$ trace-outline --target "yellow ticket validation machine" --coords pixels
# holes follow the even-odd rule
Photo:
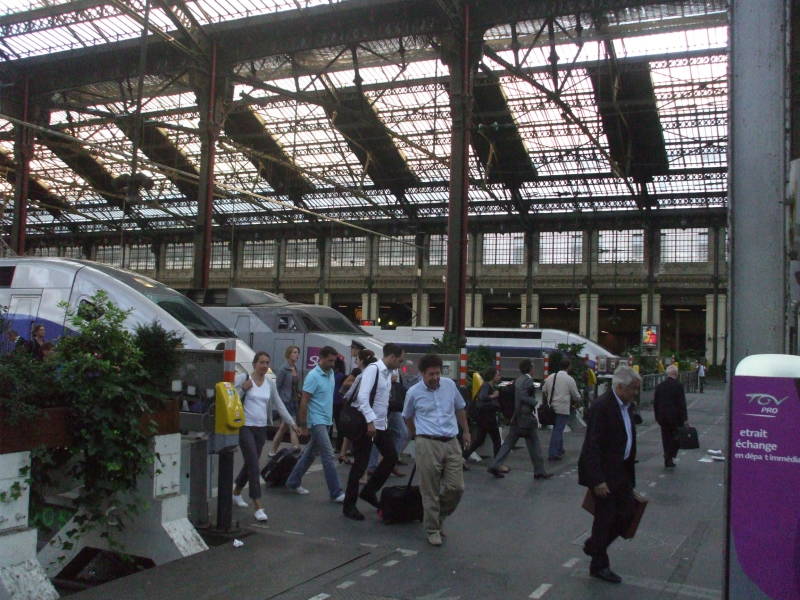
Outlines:
[[[232,384],[228,382],[218,382],[215,387],[215,433],[226,435],[237,434],[239,430],[244,424],[245,420],[243,406],[238,393]]]

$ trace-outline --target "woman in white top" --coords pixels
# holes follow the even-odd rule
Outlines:
[[[575,380],[568,372],[571,364],[569,359],[563,358],[560,365],[560,370],[546,378],[543,385],[543,394],[547,396],[549,403],[554,410],[556,417],[551,436],[548,454],[548,460],[553,461],[561,460],[565,452],[563,441],[563,435],[565,427],[569,419],[571,405],[578,402],[581,398]]]
[[[249,483],[249,494],[256,509],[254,517],[261,522],[269,519],[259,501],[261,495],[260,472],[259,460],[263,447],[267,440],[267,427],[271,420],[272,409],[277,410],[284,423],[288,423],[297,432],[295,421],[289,413],[279,395],[274,380],[266,375],[270,366],[270,354],[260,351],[255,354],[253,362],[254,372],[249,378],[245,375],[237,376],[237,386],[243,393],[243,404],[246,424],[239,429],[239,443],[244,459],[244,464],[236,479],[233,494],[234,503],[241,507],[247,507],[248,503],[241,496],[243,487]]]

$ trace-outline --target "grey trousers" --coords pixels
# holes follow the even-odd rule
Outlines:
[[[249,495],[253,500],[261,497],[260,467],[259,463],[261,454],[263,447],[267,440],[267,427],[256,427],[242,426],[239,431],[239,443],[244,460],[244,464],[236,479],[235,484],[239,489],[243,489],[244,485],[249,483]]]
[[[445,442],[418,437],[415,441],[416,451],[416,464],[419,477],[423,508],[423,526],[428,533],[440,531],[443,519],[454,512],[464,492],[463,465],[462,452],[457,438]]]
[[[535,475],[546,473],[543,457],[538,438],[537,430],[536,426],[531,427],[527,433],[520,432],[517,427],[512,425],[510,431],[493,462],[489,468],[496,468],[500,466],[516,443],[518,439],[524,438],[526,443],[531,462],[533,466]]]

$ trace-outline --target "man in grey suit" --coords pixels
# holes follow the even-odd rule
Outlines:
[[[515,400],[515,406],[514,413],[510,422],[510,432],[497,454],[493,462],[487,470],[499,479],[504,476],[499,468],[503,460],[507,457],[519,438],[524,438],[534,470],[534,479],[548,479],[553,475],[546,472],[543,458],[537,434],[538,422],[534,413],[536,405],[534,382],[530,374],[532,367],[532,362],[528,359],[523,359],[519,365],[521,374],[514,382]]]

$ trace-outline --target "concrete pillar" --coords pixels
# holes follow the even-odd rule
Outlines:
[[[412,294],[412,326],[426,327],[429,323],[429,294],[425,293],[420,294]]]
[[[523,294],[520,296],[521,300],[521,323],[531,323],[535,324],[535,327],[539,327],[540,307],[540,300],[538,294],[530,294],[531,301],[530,306],[527,306],[527,298],[528,294]]]
[[[322,293],[317,292],[314,296],[314,303],[320,305],[327,306],[331,306],[331,294],[326,292]]]
[[[375,320],[377,323],[379,309],[378,300],[378,293],[362,293],[362,319],[371,320]]]
[[[599,330],[599,294],[584,294],[579,295],[580,308],[579,325],[579,334],[592,340],[597,341]]]
[[[483,298],[481,293],[476,293],[474,294],[466,294],[465,300],[466,314],[466,327],[483,327]]]
[[[651,324],[660,325],[661,301],[661,294],[653,294],[652,320],[648,315],[649,305],[649,294],[641,294],[641,324],[644,325]]]
[[[730,346],[728,354],[730,361],[728,372],[732,374],[739,361],[751,354],[784,353],[787,298],[787,266],[784,248],[788,162],[787,128],[789,111],[786,99],[790,73],[788,62],[789,48],[786,37],[790,3],[785,0],[762,0],[758,2],[734,0],[730,11],[729,169],[730,277],[728,287],[731,291]],[[737,593],[735,597],[744,598],[747,594]]]
[[[727,296],[724,294],[717,294],[716,310],[715,312],[714,294],[707,294],[706,299],[705,356],[708,365],[720,365],[724,363],[725,359],[725,346],[727,338]],[[717,357],[714,356],[714,349],[716,345],[717,351]],[[716,332],[714,326],[715,317],[716,319]]]

